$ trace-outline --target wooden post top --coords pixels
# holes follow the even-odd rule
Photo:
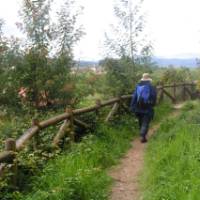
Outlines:
[[[40,129],[40,124],[39,120],[35,118],[35,119],[32,120],[32,126],[38,126]]]
[[[66,112],[70,114],[71,116],[73,113],[73,109],[71,108],[66,108],[65,111]]]
[[[8,138],[7,140],[6,138],[5,145],[5,150],[8,151],[16,151],[16,141],[12,138]]]
[[[101,100],[99,99],[97,99],[95,103],[96,103],[97,106],[101,106]]]

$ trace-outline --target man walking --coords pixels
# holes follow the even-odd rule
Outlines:
[[[153,107],[155,106],[157,97],[156,90],[152,85],[151,83],[152,81],[149,74],[148,73],[144,73],[141,80],[137,85],[133,94],[131,102],[131,109],[135,114],[138,119],[140,130],[141,142],[143,143],[147,142],[146,136],[148,132],[150,122],[153,118],[154,114],[154,110]]]

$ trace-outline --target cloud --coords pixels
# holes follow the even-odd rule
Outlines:
[[[199,0],[148,0],[144,0],[144,8],[147,13],[147,29],[149,38],[152,39],[154,46],[154,51],[156,55],[161,56],[173,57],[177,55],[182,55],[184,56],[190,54],[196,54],[200,53],[200,20],[200,14],[199,10],[200,4]],[[87,35],[82,38],[82,39],[75,48],[75,57],[83,59],[100,59],[102,56],[102,46],[104,38],[104,33],[113,20],[113,13],[112,6],[113,0],[78,0],[78,3],[83,5],[85,7],[84,12],[81,18],[81,22],[84,26]],[[6,34],[20,35],[19,31],[14,24],[19,21],[18,11],[23,0],[7,0],[5,1],[1,0],[0,14],[0,18],[4,18],[6,25],[5,30]],[[54,0],[53,3],[54,10],[57,9],[64,0]]]

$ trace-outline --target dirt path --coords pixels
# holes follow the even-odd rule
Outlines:
[[[144,158],[145,149],[147,144],[142,144],[139,139],[140,138],[136,138],[132,143],[132,147],[124,157],[121,161],[119,165],[112,170],[109,174],[114,180],[115,181],[111,192],[110,200],[141,200],[140,193],[139,183],[138,179],[141,172],[143,168]],[[148,137],[151,137],[159,127],[160,123],[155,125],[149,130]],[[179,114],[178,110],[183,106],[179,104],[179,105],[174,106],[175,110],[170,116],[170,118],[173,117],[177,116]]]

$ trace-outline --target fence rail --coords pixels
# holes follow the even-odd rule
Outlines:
[[[12,163],[15,167],[13,172],[16,177],[17,169],[16,171],[17,166],[15,161],[17,157],[17,152],[21,151],[32,138],[37,137],[41,130],[46,128],[57,124],[63,122],[58,132],[52,142],[52,146],[59,147],[60,142],[68,135],[71,141],[75,140],[74,139],[74,126],[81,126],[85,128],[91,127],[86,123],[76,118],[78,116],[91,112],[97,112],[102,108],[108,106],[112,106],[111,110],[106,117],[105,122],[109,122],[120,107],[124,110],[128,112],[129,111],[128,106],[124,103],[131,99],[132,95],[124,95],[122,96],[105,101],[102,102],[99,100],[96,101],[96,105],[84,108],[72,110],[68,108],[65,113],[56,116],[46,120],[40,122],[39,120],[35,119],[32,122],[32,126],[24,132],[22,136],[17,139],[16,141],[10,138],[6,140],[5,145],[5,150],[0,153],[0,176],[3,175],[3,170],[7,163]],[[163,102],[164,97],[168,97],[173,103],[178,102],[178,97],[185,101],[188,97],[192,99],[196,98],[198,95],[195,88],[196,84],[194,83],[180,83],[182,84],[163,85],[157,86],[158,98],[158,103]],[[16,182],[16,178],[14,178],[14,182]]]

